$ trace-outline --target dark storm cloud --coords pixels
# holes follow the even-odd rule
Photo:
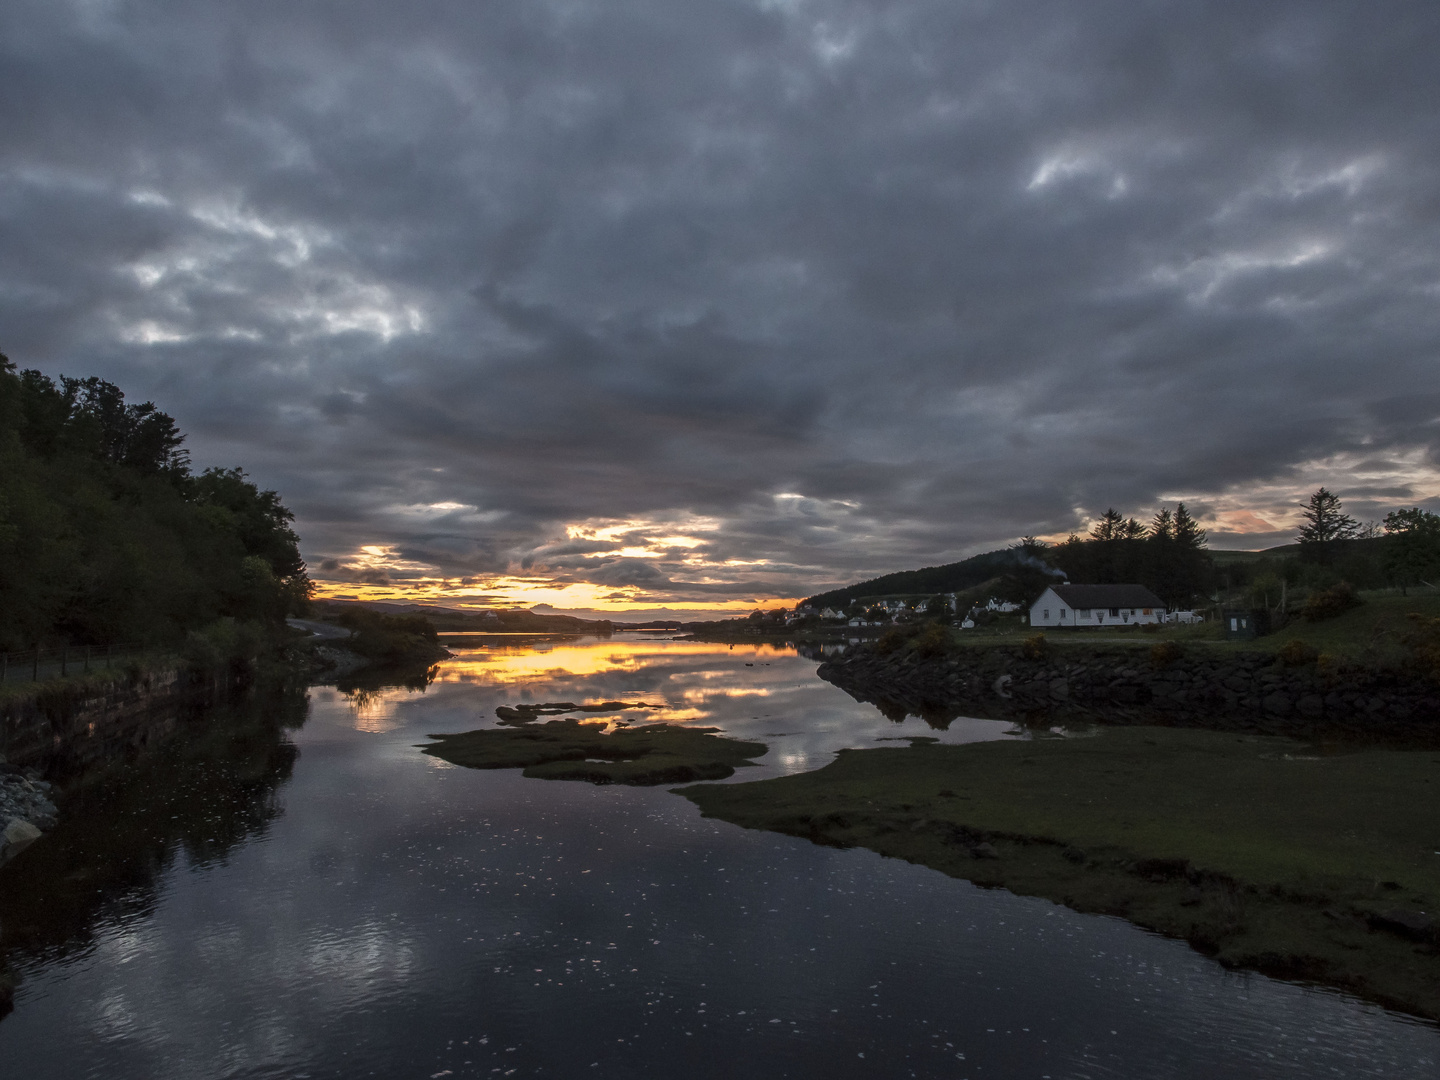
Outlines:
[[[296,508],[307,554],[349,581],[522,572],[647,589],[660,599],[805,592],[814,584],[958,556],[1027,533],[1062,532],[1109,505],[1138,510],[1181,495],[1218,514],[1282,504],[1309,483],[1328,482],[1364,517],[1436,494],[1440,150],[1433,72],[1440,14],[1433,4],[1215,3],[618,3],[150,3],[121,0],[11,0],[0,13],[0,345],[25,367],[107,376],[179,417],[200,463],[241,463]],[[385,549],[381,562],[354,558],[361,544]]]

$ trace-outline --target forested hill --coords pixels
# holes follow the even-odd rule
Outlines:
[[[309,582],[288,511],[274,491],[260,491],[240,469],[210,469],[194,476],[175,421],[151,403],[127,404],[120,388],[97,378],[53,380],[35,370],[17,372],[13,363],[0,355],[0,651],[64,644],[167,643],[228,617],[252,625],[277,625],[307,601]]]
[[[897,595],[948,593],[972,588],[989,580],[1011,574],[1026,561],[1026,554],[1020,549],[1003,549],[976,555],[962,561],[935,567],[896,572],[810,597],[804,603],[816,608],[830,607],[842,610],[858,598]]]

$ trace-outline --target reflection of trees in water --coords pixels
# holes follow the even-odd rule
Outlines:
[[[206,710],[178,723],[173,716],[155,718],[154,725],[173,729],[168,738],[134,753],[130,760],[94,765],[63,782],[60,825],[0,871],[0,949],[10,962],[56,959],[89,948],[99,925],[146,914],[156,903],[159,881],[182,853],[189,864],[202,865],[224,858],[240,843],[264,830],[281,811],[277,790],[289,779],[299,751],[285,735],[305,722],[307,700],[303,687],[292,687]]]
[[[423,666],[407,665],[380,665],[368,667],[349,674],[336,680],[336,689],[346,696],[352,706],[358,710],[362,710],[383,700],[385,690],[402,689],[424,692],[435,680],[440,666],[433,664]]]
[[[797,642],[794,647],[799,655],[810,660],[821,662],[843,655],[846,650],[846,644],[837,642],[827,643],[805,642]]]
[[[902,723],[912,715],[921,718],[931,729],[943,731],[948,730],[953,721],[963,715],[969,715],[957,706],[923,701],[916,703],[900,702],[892,699],[880,698],[871,702],[884,717],[894,723]],[[848,690],[846,691],[854,700],[865,702],[869,700]]]

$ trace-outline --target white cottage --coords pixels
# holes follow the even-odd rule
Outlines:
[[[1165,609],[1164,602],[1141,584],[1114,584],[1110,585],[1056,585],[1047,588],[1030,607],[1029,625],[1040,627],[1072,627],[1087,628],[1158,623],[1164,621]]]

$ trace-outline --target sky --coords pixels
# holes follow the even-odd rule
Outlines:
[[[0,8],[0,348],[22,368],[106,378],[177,418],[197,468],[238,465],[289,505],[321,595],[639,615],[749,611],[892,570],[949,562],[1032,535],[1062,539],[1111,507],[1142,518],[1183,499],[1217,548],[1264,548],[1293,538],[1301,502],[1323,483],[1363,522],[1408,504],[1440,508],[1440,83],[1440,4],[1294,2],[673,0],[246,0],[7,0]]]

